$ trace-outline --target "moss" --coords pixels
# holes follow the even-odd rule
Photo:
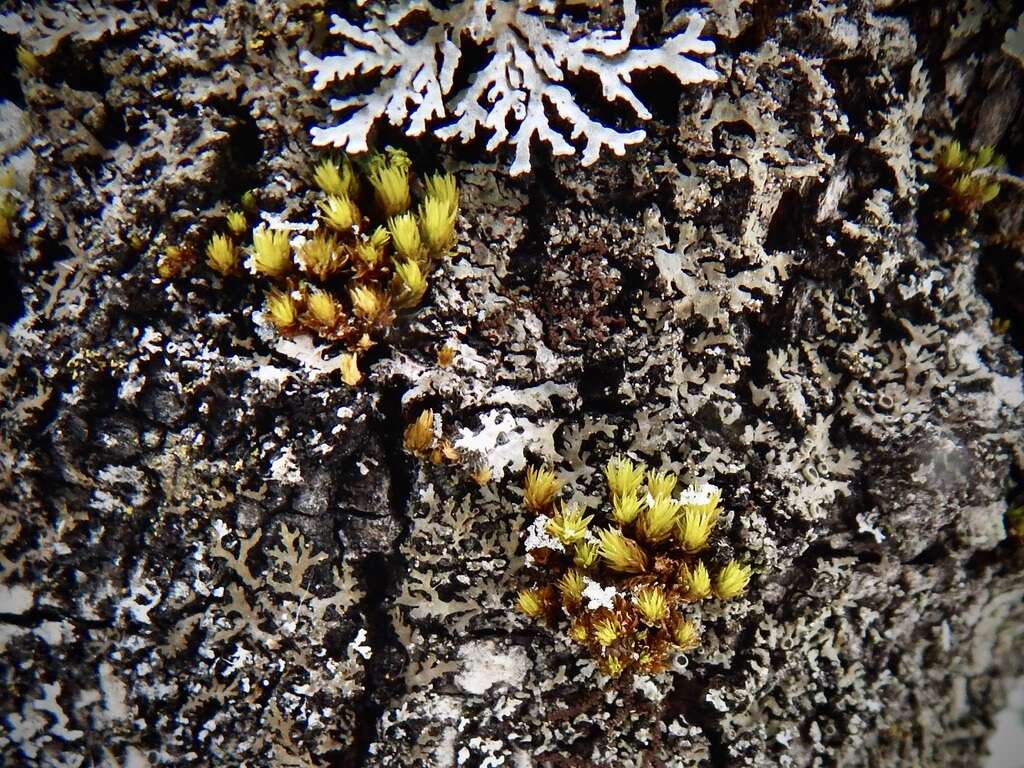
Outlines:
[[[19,45],[16,50],[16,59],[19,67],[26,75],[36,77],[42,74],[44,68],[39,58],[30,50],[23,45]]]
[[[1019,544],[1024,545],[1024,505],[1018,505],[1009,509],[1006,514],[1006,530],[1011,539]]]
[[[9,168],[5,168],[0,173],[0,247],[12,246],[17,238],[17,222],[21,206],[14,191],[15,181],[14,172]]]
[[[963,150],[958,141],[946,141],[938,152],[935,184],[944,192],[947,207],[939,211],[938,219],[949,220],[955,217],[968,220],[972,219],[979,209],[996,198],[1000,191],[1000,184],[992,179],[991,172],[1000,168],[1006,161],[989,146],[982,146],[976,151]]]
[[[192,267],[196,260],[196,256],[190,247],[172,245],[166,247],[160,255],[157,262],[157,274],[161,279],[170,280],[180,276]]]
[[[419,458],[428,460],[437,465],[447,463],[451,464],[458,463],[461,457],[449,440],[434,431],[434,414],[432,410],[426,409],[413,421],[408,425],[404,433],[403,444],[405,449]]]
[[[437,174],[425,179],[418,213],[413,207],[414,176],[406,153],[389,147],[385,152],[372,154],[359,168],[349,159],[320,161],[313,174],[313,181],[323,194],[316,202],[316,221],[301,223],[305,234],[264,224],[251,229],[248,217],[257,207],[255,190],[244,194],[240,210],[231,210],[224,219],[224,232],[214,233],[206,244],[207,265],[223,277],[234,277],[247,272],[270,283],[266,296],[265,317],[283,337],[307,333],[324,340],[343,343],[353,352],[365,350],[386,333],[401,312],[417,308],[428,291],[430,275],[439,262],[449,255],[454,245],[458,198],[454,176]],[[176,277],[186,265],[176,254],[168,252],[157,265],[161,277]],[[342,377],[353,386],[362,378],[355,358],[349,360]]]
[[[605,469],[609,495],[604,510],[586,510],[559,502],[560,482],[550,470],[528,468],[523,503],[535,516],[526,544],[536,583],[519,591],[517,608],[525,615],[563,628],[582,653],[591,656],[608,679],[635,673],[654,673],[669,668],[673,656],[698,646],[698,631],[695,623],[684,615],[692,605],[712,597],[725,601],[742,596],[751,578],[751,568],[731,559],[710,571],[706,564],[716,562],[714,529],[721,515],[721,493],[711,485],[693,486],[676,492],[678,479],[674,474],[650,472],[643,463],[616,456]]]

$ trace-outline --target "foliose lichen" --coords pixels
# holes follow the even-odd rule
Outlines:
[[[565,19],[564,5],[590,10],[608,7],[602,0],[572,0],[563,4],[548,0],[467,0],[439,5],[431,0],[372,3],[360,0],[367,13],[361,25],[334,14],[331,32],[343,40],[340,53],[321,57],[307,51],[300,57],[306,71],[314,75],[314,89],[322,90],[335,81],[346,85],[368,74],[379,79],[370,93],[353,93],[331,100],[331,108],[342,116],[335,126],[313,128],[313,144],[335,146],[355,153],[366,151],[372,127],[383,118],[412,136],[422,135],[433,121],[454,117],[455,121],[432,130],[439,139],[469,141],[481,133],[489,133],[488,151],[507,145],[516,150],[510,173],[521,174],[531,169],[531,140],[535,137],[550,145],[555,155],[572,155],[577,151],[557,126],[558,120],[572,126],[570,138],[585,140],[581,163],[586,166],[596,161],[604,147],[621,156],[627,146],[644,140],[644,130],[620,131],[589,116],[577,101],[577,94],[564,85],[569,77],[585,73],[599,79],[602,97],[609,102],[622,101],[643,121],[653,116],[634,91],[633,75],[647,70],[664,69],[682,84],[714,81],[719,75],[690,56],[714,54],[715,44],[699,37],[704,20],[696,15],[685,15],[686,29],[666,39],[658,48],[634,48],[633,41],[640,18],[635,0],[622,2],[621,25],[616,31],[597,25],[572,30]],[[467,46],[479,46],[487,53],[484,65],[472,74],[466,87],[456,93],[456,74]],[[555,26],[560,18],[567,28]]]
[[[1015,27],[1011,27],[1007,29],[1001,49],[1008,56],[1012,57],[1024,67],[1024,13],[1022,13],[1018,19]]]

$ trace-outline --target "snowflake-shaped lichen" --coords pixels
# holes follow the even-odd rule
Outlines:
[[[344,84],[367,75],[380,78],[373,90],[332,99],[331,108],[342,116],[336,126],[313,128],[313,144],[337,146],[355,154],[367,150],[370,130],[382,117],[412,136],[422,135],[433,120],[455,119],[433,130],[440,139],[469,141],[479,133],[491,133],[486,147],[491,152],[504,145],[515,147],[512,174],[526,173],[531,167],[530,145],[534,136],[550,145],[555,155],[574,155],[576,148],[551,121],[553,116],[572,127],[569,139],[585,141],[581,163],[591,165],[606,147],[618,155],[645,138],[644,130],[618,131],[588,116],[565,83],[567,76],[588,73],[598,78],[605,101],[624,101],[643,121],[653,117],[631,88],[634,73],[663,68],[684,85],[715,80],[718,74],[688,56],[714,54],[714,43],[699,38],[704,21],[696,15],[688,16],[685,30],[665,40],[659,48],[632,48],[632,40],[639,18],[635,0],[624,0],[619,30],[599,28],[577,36],[553,26],[563,5],[600,6],[599,0],[572,0],[563,4],[550,0],[463,0],[440,7],[430,0],[372,4],[361,27],[335,14],[330,32],[343,38],[342,52],[322,58],[305,51],[301,58],[306,71],[315,75],[314,88],[320,91],[336,80]],[[471,75],[467,87],[453,95],[456,70],[463,61],[462,45],[470,42],[485,49],[486,63]],[[412,21],[425,13],[430,22],[423,33],[410,40]]]

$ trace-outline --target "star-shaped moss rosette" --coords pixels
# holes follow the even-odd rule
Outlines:
[[[692,485],[677,492],[678,476],[667,472],[654,472],[624,457],[615,457],[607,464],[608,504],[603,510],[593,511],[559,501],[561,485],[551,470],[528,468],[523,503],[535,517],[528,529],[525,547],[539,586],[521,589],[517,606],[525,615],[564,627],[569,637],[594,659],[602,673],[612,678],[631,672],[655,673],[669,668],[673,655],[695,648],[699,643],[697,626],[685,616],[687,607],[706,599],[730,600],[744,594],[752,569],[732,559],[717,568],[712,533],[721,514],[719,489],[709,484]]]
[[[421,201],[415,206],[411,163],[406,153],[389,147],[357,164],[345,158],[340,161],[325,159],[316,167],[313,179],[323,194],[312,214],[315,220],[296,229],[262,223],[252,229],[248,215],[240,210],[227,214],[224,232],[212,235],[205,248],[207,266],[225,277],[248,272],[269,282],[264,317],[283,337],[309,333],[327,341],[341,342],[353,350],[365,349],[392,325],[398,313],[418,307],[428,289],[428,276],[454,246],[459,193],[452,174],[436,174],[423,180]],[[352,367],[345,379],[359,380],[358,371]]]

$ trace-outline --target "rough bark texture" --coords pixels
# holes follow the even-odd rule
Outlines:
[[[6,259],[0,355],[0,501],[1,760],[5,765],[532,766],[977,766],[1008,678],[1021,674],[1022,553],[1006,536],[1003,516],[1021,489],[1021,341],[1024,337],[1020,251],[989,236],[1021,231],[1021,191],[1007,188],[974,229],[938,224],[927,184],[937,139],[996,144],[1021,174],[1023,70],[998,47],[1013,18],[1009,3],[708,3],[720,82],[681,92],[654,75],[640,85],[657,112],[641,148],[588,169],[557,160],[518,180],[471,148],[405,141],[419,168],[453,168],[462,186],[460,245],[419,312],[361,362],[368,380],[354,389],[253,324],[262,296],[253,280],[221,281],[201,265],[180,280],[157,280],[153,264],[166,244],[200,245],[225,209],[253,186],[274,211],[299,207],[289,181],[310,177],[309,125],[327,114],[297,65],[297,51],[323,43],[316,3],[227,2],[83,4],[6,4],[3,72],[13,72],[15,35],[40,56],[42,72],[3,76],[1,86],[24,115],[6,114],[2,149],[27,197]],[[718,536],[757,571],[746,598],[697,610],[703,643],[669,674],[606,686],[563,636],[513,613],[514,588],[528,577],[522,554],[521,472],[529,461],[553,463],[578,499],[598,498],[604,460],[621,450],[723,487],[729,513]],[[430,406],[459,450],[491,466],[493,482],[479,489],[460,470],[421,463],[401,450],[404,427]],[[434,362],[443,342],[458,353],[450,369]],[[1013,320],[1009,333],[993,333],[994,315]],[[652,3],[646,35],[662,18]]]

